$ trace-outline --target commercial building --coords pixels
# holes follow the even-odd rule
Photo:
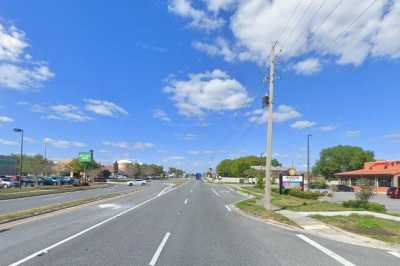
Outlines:
[[[399,187],[400,167],[400,161],[388,160],[384,160],[382,161],[368,162],[364,164],[364,168],[358,170],[339,173],[335,174],[339,179],[342,184],[346,184],[353,187],[357,190],[361,179],[365,179],[370,180],[372,184],[374,184],[376,192],[386,192],[389,187]]]

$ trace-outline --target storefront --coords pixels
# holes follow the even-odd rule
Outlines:
[[[344,172],[335,174],[339,179],[341,183],[354,187],[357,191],[360,180],[365,179],[370,180],[372,184],[374,184],[376,192],[385,192],[390,187],[399,187],[400,167],[400,161],[377,161],[375,162],[369,162],[364,164],[364,168],[359,170]]]

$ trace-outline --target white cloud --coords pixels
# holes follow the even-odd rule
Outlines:
[[[195,74],[190,74],[188,80],[170,80],[168,86],[164,87],[164,92],[172,94],[171,98],[174,102],[180,113],[186,116],[203,116],[208,111],[230,111],[239,109],[247,106],[252,100],[248,95],[246,88],[236,80],[232,78],[225,72],[216,68],[214,71]]]
[[[217,19],[218,11],[222,9],[226,10],[230,20],[229,35],[233,36],[234,46],[240,60],[251,61],[261,64],[267,63],[271,46],[277,39],[282,52],[278,55],[283,59],[289,60],[311,55],[318,58],[327,58],[319,62],[329,62],[333,60],[340,64],[346,64],[361,65],[368,57],[375,57],[400,58],[400,43],[397,39],[400,34],[400,2],[392,0],[370,1],[349,0],[343,1],[328,1],[324,0],[302,1],[295,0],[277,1],[255,0],[238,1],[218,0],[204,0],[207,4],[207,10],[214,12],[214,18]],[[211,55],[224,55],[215,51],[215,47],[204,45],[202,50],[208,50]],[[190,7],[194,0],[176,1],[183,2]],[[314,63],[313,71],[321,69]],[[204,13],[205,11],[197,10]]]
[[[74,105],[68,104],[61,104],[49,106],[45,106],[37,104],[33,104],[31,111],[34,112],[41,113],[43,114],[42,118],[46,119],[55,120],[65,120],[75,122],[83,122],[93,119],[82,112],[79,107]]]
[[[400,142],[400,133],[394,133],[392,134],[388,134],[384,136],[384,138],[395,142]]]
[[[190,0],[170,0],[168,7],[169,11],[177,15],[183,17],[188,18],[192,21],[188,25],[194,28],[202,29],[207,31],[214,30],[223,26],[224,24],[224,20],[220,18],[208,14],[204,11],[193,7]]]
[[[360,136],[361,132],[360,130],[349,130],[346,132],[346,136],[349,137],[356,137]]]
[[[86,110],[97,114],[106,116],[117,117],[121,115],[127,115],[128,113],[126,110],[114,103],[109,101],[90,99],[85,99],[85,104],[86,102],[85,108]]]
[[[9,123],[10,123],[14,121],[12,118],[5,116],[0,116],[0,124]]]
[[[193,41],[192,46],[198,50],[204,52],[209,55],[212,56],[221,56],[223,57],[225,61],[230,62],[234,61],[236,59],[237,55],[230,47],[228,43],[224,38],[220,37],[219,37],[215,40],[215,44],[210,44],[202,42],[194,42]]]
[[[36,139],[29,137],[24,136],[24,142],[31,143],[36,143],[37,142]]]
[[[155,118],[161,120],[165,122],[171,122],[171,120],[167,113],[164,111],[160,109],[155,109],[153,112],[153,118]]]
[[[192,133],[185,133],[187,134],[183,134],[181,137],[182,139],[187,141],[191,141],[197,138],[197,135]]]
[[[294,65],[293,68],[297,74],[310,75],[315,74],[321,71],[321,65],[318,59],[316,58],[310,58],[299,62]]]
[[[327,132],[332,131],[336,129],[336,126],[330,125],[325,125],[327,126],[322,126],[318,129],[322,132]]]
[[[146,142],[135,142],[133,143],[124,141],[118,142],[108,141],[104,141],[103,143],[104,145],[114,147],[123,149],[127,149],[144,150],[152,148],[156,146],[152,143]]]
[[[18,143],[17,142],[3,139],[2,139],[0,137],[0,145],[10,145],[15,146],[20,144]]]
[[[77,148],[86,147],[87,145],[81,142],[76,141],[60,140],[59,138],[59,140],[46,137],[43,141],[44,142],[48,144],[57,148],[67,149],[68,148]]]
[[[207,9],[213,12],[217,13],[221,10],[228,10],[232,7],[234,3],[238,1],[239,0],[203,0],[207,5]]]
[[[179,161],[183,160],[186,158],[182,156],[171,156],[169,157],[163,158],[162,161],[164,162]]]
[[[279,105],[275,111],[273,113],[273,121],[276,122],[283,122],[302,116],[300,115],[302,114],[292,107],[287,105]],[[246,114],[249,117],[249,121],[252,122],[259,124],[262,124],[267,122],[268,113],[268,109],[257,109],[253,111]]]
[[[16,90],[25,90],[31,88],[37,88],[42,86],[44,81],[49,80],[55,76],[48,67],[46,62],[42,61],[36,62],[32,60],[32,56],[25,53],[25,49],[30,47],[25,38],[25,33],[21,31],[14,26],[7,27],[0,23],[0,87]]]
[[[305,120],[300,120],[302,121],[296,121],[295,123],[291,124],[291,127],[297,129],[304,129],[312,127],[317,123]]]

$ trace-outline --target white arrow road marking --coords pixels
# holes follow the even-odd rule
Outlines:
[[[170,232],[167,232],[161,242],[158,247],[149,264],[151,266],[157,265],[156,264],[158,259],[168,239],[170,235]]]
[[[184,202],[185,206],[188,202],[188,198],[186,198]]]
[[[121,206],[117,204],[113,204],[109,203],[111,204],[101,204],[97,206],[104,209],[105,208],[116,209],[120,209],[121,207]]]
[[[400,253],[393,251],[389,251],[388,253],[396,257],[400,258]]]
[[[211,188],[211,189],[216,196],[219,197],[220,197],[220,194],[213,189],[215,188]]]
[[[231,209],[228,205],[225,205],[225,207],[229,212],[233,211]]]
[[[318,243],[305,236],[301,234],[297,234],[297,236],[301,239],[319,250],[337,261],[343,265],[348,266],[355,266],[355,265],[339,255],[328,249],[324,247]]]

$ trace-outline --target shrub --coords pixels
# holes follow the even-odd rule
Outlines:
[[[360,200],[349,200],[343,202],[342,205],[347,208],[354,208],[368,210],[378,212],[384,212],[386,209],[384,205],[378,203],[372,202],[367,202]]]
[[[367,202],[374,196],[373,187],[370,180],[365,179],[361,179],[360,182],[359,187],[360,185],[360,191],[356,193],[356,199],[360,201]]]
[[[307,199],[311,199],[315,200],[319,198],[321,195],[322,194],[318,192],[302,191],[298,189],[290,189],[288,192],[289,195],[296,197]]]

